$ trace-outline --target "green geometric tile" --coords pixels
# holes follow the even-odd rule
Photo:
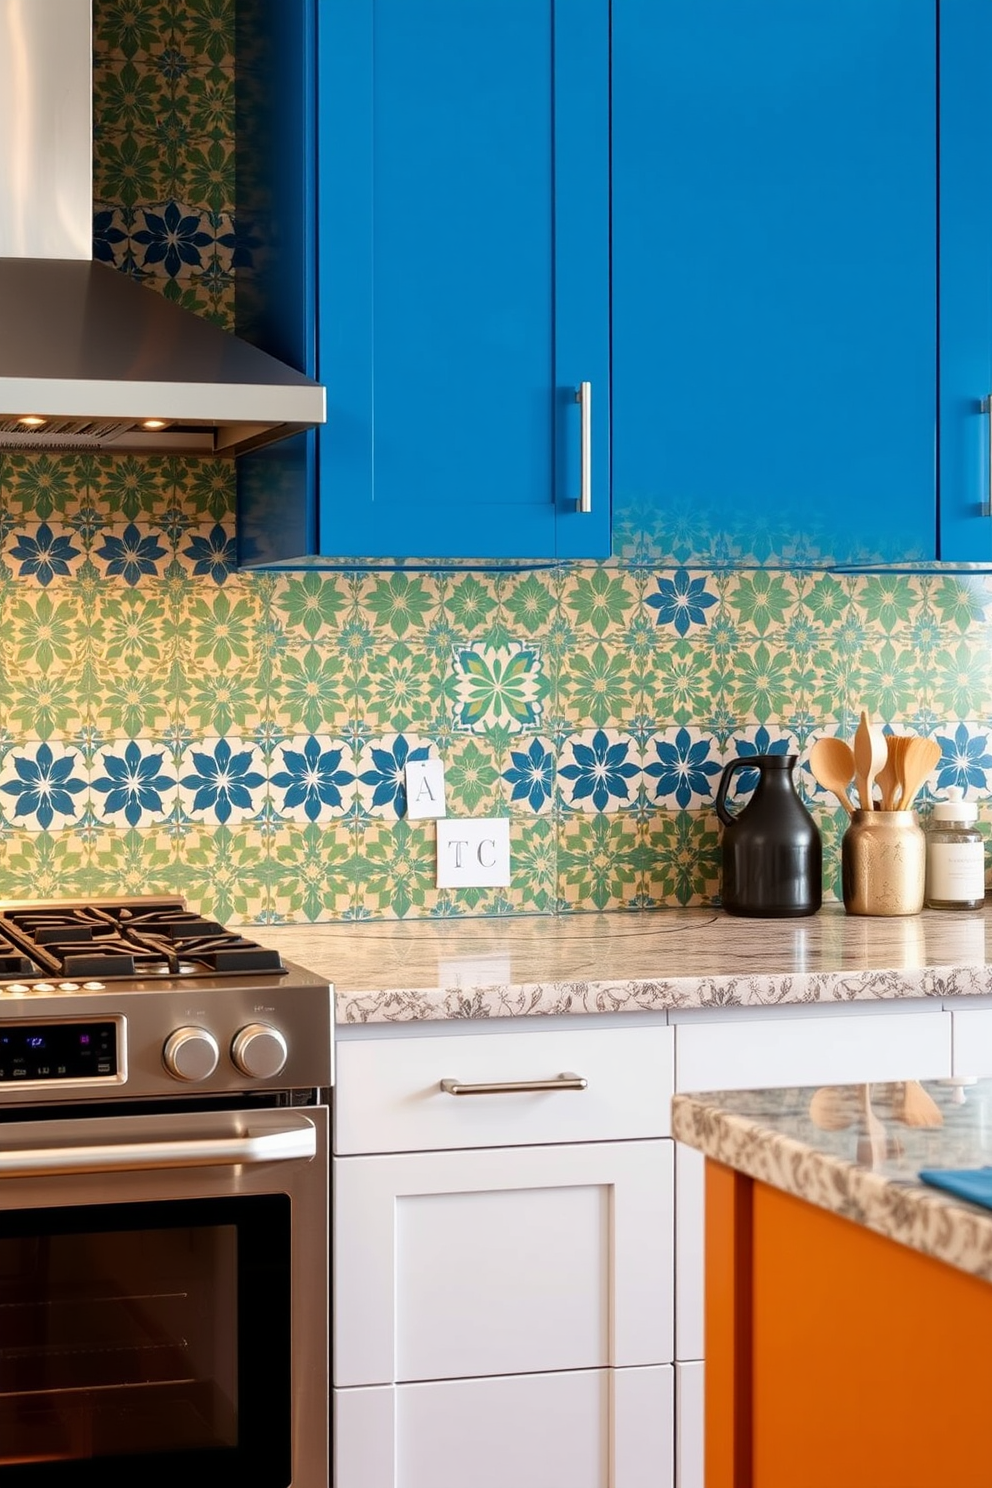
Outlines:
[[[574,649],[556,665],[557,702],[559,714],[573,726],[582,726],[591,723],[599,727],[625,727],[641,706],[641,671],[633,667],[622,651],[601,640]]]
[[[573,566],[565,573],[561,590],[560,605],[582,642],[593,636],[602,638],[622,631],[638,614],[641,601],[640,586],[634,575],[621,569],[591,565]]]
[[[640,824],[642,842],[640,892],[655,905],[676,904],[683,906],[711,904],[719,894],[721,863],[720,843],[722,830],[712,809],[657,815]]]
[[[344,918],[358,901],[351,867],[355,854],[355,833],[353,827],[339,820],[330,823],[288,824],[278,827],[267,844],[268,916],[278,921],[309,922]]]
[[[233,826],[215,825],[194,827],[182,840],[182,855],[177,870],[177,888],[193,908],[224,923],[234,924],[253,921],[267,909],[270,901],[267,841],[256,824],[246,821]]]
[[[852,599],[854,612],[876,631],[887,633],[910,624],[923,603],[923,582],[918,576],[893,574],[858,575],[854,581]]]
[[[351,693],[351,704],[354,716],[359,717],[374,731],[428,730],[433,719],[444,711],[445,672],[439,659],[425,646],[395,642],[370,652],[364,668],[357,672],[356,683]]]

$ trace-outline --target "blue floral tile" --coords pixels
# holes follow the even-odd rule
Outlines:
[[[149,579],[161,579],[172,556],[171,544],[164,540],[160,529],[143,523],[130,522],[121,527],[103,529],[93,540],[90,546],[90,559],[104,578],[120,577],[125,584],[132,588]]]
[[[303,822],[317,822],[344,815],[355,795],[356,774],[351,767],[352,753],[345,742],[318,735],[296,736],[278,745],[274,751],[269,781],[272,804],[281,819]]]
[[[686,636],[691,629],[707,625],[709,613],[720,599],[710,576],[705,574],[693,576],[687,569],[679,568],[670,576],[658,575],[653,578],[644,597],[644,604],[655,613],[656,622],[659,627],[670,628],[679,636]]]
[[[90,768],[80,750],[68,748],[58,742],[40,741],[9,750],[0,766],[0,809],[6,821],[24,826],[30,833],[63,829],[77,825],[88,807],[90,798]]]
[[[108,820],[119,826],[145,827],[161,821],[171,813],[178,794],[178,782],[171,750],[131,739],[116,741],[99,749],[93,765],[91,784],[93,814],[102,820]]]
[[[179,772],[179,800],[185,814],[190,818],[207,819],[221,824],[234,826],[256,815],[266,802],[267,778],[262,755],[256,746],[235,736],[224,738],[207,738],[183,751]]]
[[[936,729],[933,736],[941,747],[941,756],[935,773],[929,779],[922,799],[944,796],[948,787],[955,786],[963,790],[967,799],[976,800],[988,796],[992,782],[992,722],[961,721],[954,728]]]
[[[721,773],[728,755],[718,749],[714,740],[686,727],[662,731],[650,740],[644,754],[644,773],[647,780],[647,796],[651,804],[683,809],[710,804],[714,798]]]
[[[640,753],[631,737],[614,730],[585,730],[568,738],[561,752],[557,773],[562,805],[584,813],[611,813],[634,807],[637,802],[637,785],[641,777]]]
[[[555,753],[551,740],[536,736],[528,742],[521,740],[517,746],[509,749],[506,756],[506,763],[501,776],[509,804],[513,810],[541,814],[549,812],[553,806],[555,779]]]
[[[236,538],[233,528],[219,522],[186,528],[176,542],[175,559],[184,572],[196,579],[205,579],[218,586],[224,584],[237,568]]]
[[[17,578],[29,581],[44,588],[56,581],[75,577],[85,560],[85,548],[77,532],[63,523],[43,521],[14,526],[5,538],[2,549],[4,558]]]

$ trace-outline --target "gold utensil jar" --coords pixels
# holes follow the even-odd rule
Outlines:
[[[842,889],[845,908],[851,914],[871,916],[915,915],[923,909],[925,884],[926,838],[914,810],[879,811],[855,810],[842,840]]]

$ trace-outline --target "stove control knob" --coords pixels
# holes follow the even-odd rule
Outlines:
[[[218,1044],[212,1034],[202,1028],[187,1026],[175,1030],[166,1041],[163,1051],[163,1057],[166,1069],[176,1078],[185,1081],[199,1081],[208,1078],[217,1067],[219,1056]]]
[[[287,1045],[284,1037],[278,1030],[262,1023],[251,1023],[243,1028],[235,1035],[231,1049],[231,1057],[237,1069],[246,1076],[259,1079],[269,1079],[280,1073],[285,1065],[287,1057]]]

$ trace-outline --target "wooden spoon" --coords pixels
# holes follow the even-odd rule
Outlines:
[[[887,759],[885,764],[875,778],[881,792],[880,809],[884,811],[896,810],[900,791],[897,759],[906,741],[904,736],[891,734],[886,736]]]
[[[910,810],[917,793],[940,760],[941,750],[936,740],[908,736],[901,760],[897,757],[897,769],[900,773],[901,793],[899,799],[899,810]]]
[[[855,733],[853,752],[855,768],[855,777],[859,802],[864,811],[874,810],[873,783],[879,771],[886,765],[887,749],[884,736],[879,729],[870,725],[866,711],[862,710],[859,724]]]
[[[848,814],[852,815],[853,811],[848,792],[855,773],[854,754],[846,741],[836,737],[826,737],[818,740],[812,745],[809,756],[810,769],[818,784],[835,795]]]

